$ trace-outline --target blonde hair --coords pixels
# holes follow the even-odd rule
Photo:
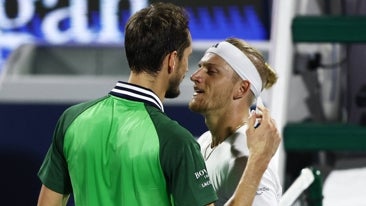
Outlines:
[[[262,81],[262,88],[264,89],[268,89],[272,87],[276,82],[278,78],[277,74],[269,65],[265,60],[263,56],[259,51],[252,47],[245,41],[241,39],[235,38],[229,38],[224,41],[231,43],[232,44],[242,51],[250,60],[255,66],[258,71]]]

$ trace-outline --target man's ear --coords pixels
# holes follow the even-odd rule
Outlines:
[[[168,54],[168,72],[170,73],[174,72],[175,66],[176,66],[177,56],[177,51],[174,51]]]
[[[234,94],[234,99],[237,99],[242,98],[248,94],[248,91],[250,91],[250,82],[247,80],[241,80],[239,84],[238,90],[237,88]]]

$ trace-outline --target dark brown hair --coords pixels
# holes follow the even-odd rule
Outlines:
[[[132,71],[139,73],[143,71],[153,74],[159,72],[162,62],[166,55],[173,51],[177,51],[178,58],[181,59],[183,56],[184,49],[190,46],[189,33],[189,21],[187,13],[183,8],[170,3],[155,3],[141,10],[131,16],[126,25],[125,30],[125,46],[126,54],[129,66]]]

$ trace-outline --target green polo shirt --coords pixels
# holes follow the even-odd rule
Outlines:
[[[72,106],[63,113],[56,126],[52,143],[38,174],[43,184],[55,191],[62,194],[68,194],[73,193],[75,204],[79,206],[99,206],[120,205],[132,206],[157,205],[161,206],[170,205],[204,205],[214,202],[217,198],[209,179],[203,158],[200,153],[199,146],[191,133],[165,115],[162,103],[151,90],[123,82],[118,82],[114,89],[106,96],[100,99]]]

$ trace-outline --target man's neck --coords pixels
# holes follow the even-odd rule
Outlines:
[[[206,115],[205,117],[205,121],[207,126],[210,131],[212,136],[212,140],[211,147],[215,147],[227,139],[230,135],[234,134],[237,130],[238,129],[245,124],[248,118],[248,112],[243,111],[239,112],[234,112],[234,110],[231,112],[226,112],[220,115],[217,114],[213,115]]]

